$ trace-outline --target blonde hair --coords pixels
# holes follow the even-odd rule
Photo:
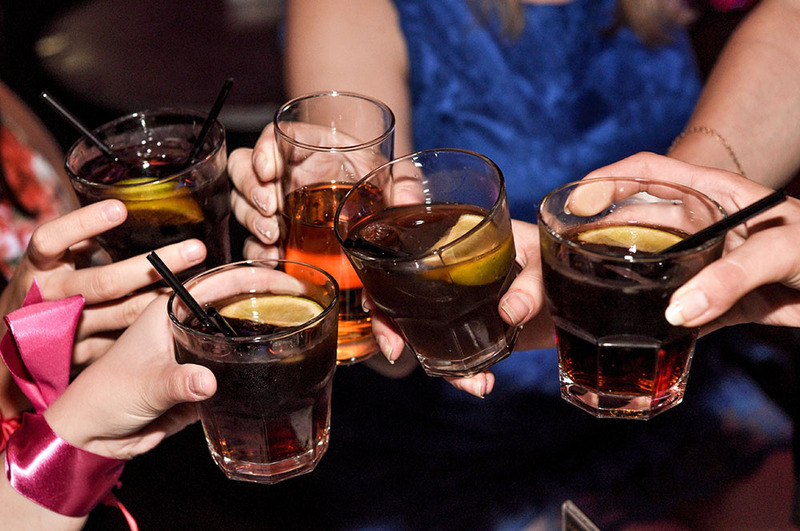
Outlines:
[[[608,31],[614,31],[624,26],[630,27],[644,45],[658,46],[669,42],[671,31],[677,27],[686,26],[696,18],[698,13],[686,5],[683,0],[617,0],[616,19]],[[473,9],[484,22],[494,15],[499,22],[501,31],[511,38],[517,37],[523,29],[525,21],[521,0],[468,0]]]

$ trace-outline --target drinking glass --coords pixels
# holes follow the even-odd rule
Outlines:
[[[188,110],[169,108],[134,113],[104,124],[93,133],[108,146],[117,159],[108,158],[88,137],[81,137],[67,152],[65,166],[81,206],[111,198],[123,200],[129,213],[124,224],[95,237],[114,262],[190,238],[202,239],[208,250],[203,268],[211,268],[231,261],[229,230],[230,205],[225,129],[218,121],[214,122],[197,157],[188,161],[193,146],[207,115]]]
[[[577,181],[552,191],[541,203],[538,211],[543,276],[546,299],[555,324],[555,334],[558,353],[561,394],[565,400],[598,417],[648,419],[680,403],[683,399],[698,329],[671,326],[663,315],[673,292],[722,253],[724,237],[719,236],[688,250],[671,252],[666,248],[727,215],[719,204],[696,190],[668,182],[622,177]]]
[[[205,365],[215,374],[218,391],[211,397],[197,405],[211,455],[222,471],[231,479],[271,484],[312,471],[327,450],[329,442],[332,384],[336,363],[338,287],[329,274],[311,265],[277,260],[236,262],[207,271],[185,282],[184,286],[202,308],[214,307],[236,331],[236,336],[228,337],[203,326],[182,299],[172,295],[168,303],[168,313],[171,320],[178,362]]]
[[[290,101],[277,110],[274,122],[274,129],[279,157],[281,190],[279,204],[282,244],[286,259],[311,263],[331,273],[339,284],[341,297],[339,331],[338,364],[349,364],[365,360],[378,351],[371,329],[371,317],[362,307],[362,284],[337,242],[333,229],[334,214],[341,200],[354,183],[369,171],[392,158],[395,120],[391,110],[381,102],[359,94],[335,92],[309,94]]]
[[[335,229],[337,238],[345,249],[368,294],[397,327],[428,375],[436,376],[470,376],[488,368],[508,356],[516,339],[518,329],[504,323],[498,312],[499,299],[516,275],[514,244],[503,176],[499,169],[491,160],[477,153],[455,149],[438,149],[418,152],[392,161],[370,172],[348,192],[337,211]]]

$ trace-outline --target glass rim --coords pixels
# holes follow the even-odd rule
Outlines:
[[[167,302],[167,312],[171,323],[185,333],[202,337],[206,340],[216,341],[222,343],[240,343],[261,342],[281,339],[295,334],[304,329],[313,327],[330,315],[340,298],[340,288],[334,277],[326,271],[314,265],[298,261],[275,258],[265,258],[239,261],[227,263],[199,273],[182,282],[184,286],[194,281],[198,281],[205,277],[218,273],[224,270],[269,263],[278,264],[293,264],[317,271],[329,280],[334,290],[334,295],[331,300],[318,315],[303,323],[271,334],[265,334],[253,336],[241,336],[229,337],[219,334],[203,332],[186,325],[178,319],[173,310],[174,303],[178,298],[175,292],[171,293]],[[181,304],[186,304],[181,300]]]
[[[288,143],[296,147],[315,152],[346,153],[360,150],[382,144],[394,134],[396,119],[390,107],[381,101],[372,97],[357,93],[340,91],[323,91],[302,95],[292,99],[282,105],[276,110],[273,120],[275,134]],[[376,138],[356,144],[341,146],[325,146],[305,143],[298,141],[281,129],[280,123],[287,121],[280,119],[282,115],[300,103],[318,98],[329,98],[337,98],[337,97],[358,99],[372,104],[383,112],[385,116],[389,116],[389,121],[383,132]]]
[[[459,237],[444,245],[429,250],[422,254],[406,257],[381,258],[369,255],[359,254],[359,259],[380,262],[391,262],[396,264],[413,262],[434,256],[440,255],[442,251],[448,250],[486,226],[496,215],[506,195],[506,186],[504,176],[498,165],[490,158],[480,153],[470,150],[459,148],[434,148],[418,151],[393,159],[375,168],[353,184],[340,202],[334,215],[334,233],[340,245],[344,247],[344,239],[340,233],[338,220],[343,207],[352,193],[370,178],[389,167],[398,163],[424,156],[432,155],[440,153],[457,153],[474,157],[481,159],[494,170],[499,182],[498,195],[492,206],[483,217],[481,221]]]
[[[568,188],[574,187],[580,184],[595,181],[620,181],[639,182],[667,187],[689,193],[708,203],[712,210],[721,212],[721,219],[728,217],[727,211],[715,200],[706,194],[694,188],[678,183],[663,180],[640,177],[622,176],[609,176],[607,177],[596,177],[569,182],[550,191],[540,202],[537,209],[537,222],[539,226],[544,228],[548,235],[560,244],[566,245],[571,248],[585,254],[597,256],[627,263],[642,263],[663,261],[665,257],[681,256],[688,254],[692,254],[703,251],[716,245],[725,238],[725,234],[718,235],[701,244],[691,248],[672,252],[660,252],[651,254],[647,256],[623,255],[586,248],[564,237],[553,229],[544,219],[542,215],[546,202],[554,196]]]
[[[82,136],[73,143],[65,153],[64,166],[69,178],[89,188],[97,190],[115,189],[119,190],[130,189],[146,185],[174,182],[178,180],[187,173],[192,171],[197,166],[215,157],[226,144],[226,131],[224,125],[217,118],[213,124],[213,128],[221,134],[221,141],[205,156],[181,171],[164,177],[154,177],[153,179],[133,184],[105,183],[99,183],[87,180],[71,169],[69,162],[71,154],[80,146],[86,144],[93,146],[92,142],[86,136]],[[189,116],[197,119],[201,128],[208,114],[188,108],[174,107],[165,107],[136,111],[116,118],[92,129],[92,133],[102,135],[102,131],[116,126],[127,121],[135,121],[144,116],[164,115],[169,116]],[[98,156],[88,160],[94,160],[105,155],[98,151]]]

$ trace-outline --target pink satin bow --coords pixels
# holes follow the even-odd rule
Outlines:
[[[54,301],[45,301],[37,282],[34,280],[21,308],[6,316],[5,321],[9,331],[0,342],[0,355],[8,368],[15,382],[32,403],[37,413],[44,411],[56,398],[62,394],[68,385],[75,332],[84,304],[84,298],[80,295]]]

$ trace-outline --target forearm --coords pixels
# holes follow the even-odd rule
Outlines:
[[[14,490],[10,484],[5,474],[0,477],[0,522],[0,527],[7,529],[45,530],[49,531],[64,530],[80,530],[86,522],[87,517],[69,517],[53,512],[26,498]],[[0,458],[5,463],[5,452],[1,452]]]
[[[744,21],[731,37],[713,69],[687,128],[708,127],[718,132],[727,141],[748,178],[773,188],[786,184],[800,169],[800,48],[795,37],[800,27],[800,5],[794,0],[763,0]],[[675,158],[700,165],[738,171],[731,155],[719,139],[701,132],[685,135],[669,154]]]

